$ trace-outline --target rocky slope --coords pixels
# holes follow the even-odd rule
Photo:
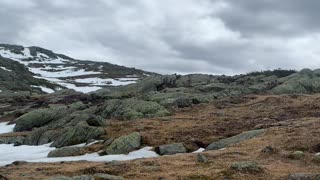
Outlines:
[[[86,162],[55,164],[32,164],[25,162],[16,162],[6,167],[0,168],[0,174],[10,179],[25,177],[32,179],[40,179],[59,176],[75,176],[84,175],[94,180],[97,173],[109,173],[131,179],[272,179],[287,178],[300,173],[305,177],[316,178],[320,169],[317,164],[319,140],[314,134],[318,134],[319,108],[318,98],[320,79],[319,70],[305,69],[299,72],[281,70],[249,73],[245,75],[229,76],[217,76],[197,74],[184,76],[178,75],[152,75],[136,83],[123,86],[109,86],[97,91],[86,94],[70,90],[63,90],[51,94],[35,95],[30,94],[22,96],[1,98],[0,122],[8,122],[14,126],[13,132],[0,135],[0,145],[13,144],[18,147],[26,147],[20,145],[31,145],[49,149],[48,158],[40,161],[58,160],[53,158],[61,158],[73,156],[77,159],[90,160],[93,154],[103,159],[133,152],[144,147],[155,147],[142,150],[149,157],[162,156],[155,159],[128,162],[92,163]],[[18,160],[37,162],[37,159],[22,158]],[[77,146],[82,143],[87,143],[87,146]],[[289,165],[292,169],[280,168]],[[201,154],[190,154],[195,151]],[[42,166],[47,168],[38,171]],[[91,153],[88,158],[85,153]],[[24,172],[18,171],[25,168]]]
[[[25,47],[14,45],[0,44],[0,52],[1,62],[5,61],[4,58],[19,62],[27,67],[30,72],[34,73],[33,77],[46,80],[50,82],[64,87],[82,92],[89,92],[94,91],[106,86],[113,86],[124,85],[136,82],[137,81],[154,73],[147,72],[133,68],[129,68],[104,62],[83,61],[77,60],[61,54],[57,54],[49,50],[38,47]],[[47,86],[41,86],[43,91],[50,92],[56,91],[58,86],[49,85]],[[15,71],[14,72],[23,74],[26,72],[16,72],[15,69],[6,68],[5,66],[1,66],[3,70]]]

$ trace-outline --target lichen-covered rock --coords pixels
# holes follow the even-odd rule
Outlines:
[[[0,137],[0,144],[9,144],[22,145],[24,141],[25,137],[21,136],[3,136],[5,137]]]
[[[44,127],[42,127],[37,129],[36,129],[29,133],[25,139],[24,144],[27,145],[41,145],[49,143],[53,141],[58,138],[61,134],[62,133],[58,130],[50,130]]]
[[[233,144],[239,143],[243,141],[248,140],[257,136],[262,135],[265,131],[265,129],[260,129],[262,130],[256,130],[244,132],[236,136],[231,137],[229,138],[223,139],[217,142],[215,142],[209,145],[206,149],[206,151],[211,150],[216,150],[224,148]]]
[[[60,148],[62,147],[74,145],[82,143],[84,143],[90,139],[95,139],[104,134],[105,132],[103,128],[90,126],[85,122],[81,122],[75,126],[70,128],[55,141],[54,142],[51,146],[54,147]]]
[[[308,175],[300,173],[295,173],[297,174],[289,174],[288,176],[288,180],[311,180],[312,179],[310,175]]]
[[[50,152],[49,151],[48,157],[64,157],[73,156],[77,156],[85,154],[85,152],[83,152],[81,147],[66,147],[62,148],[56,149]]]
[[[302,159],[305,155],[306,154],[302,151],[295,151],[291,153],[291,155],[290,153],[288,157],[292,159]]]
[[[155,151],[159,154],[162,155],[172,155],[180,153],[186,153],[187,151],[186,149],[182,143],[176,143],[172,144],[164,145],[157,147]]]
[[[35,110],[23,115],[17,119],[15,120],[16,126],[14,127],[14,131],[18,132],[23,131],[29,131],[36,127],[40,127],[45,125],[66,115],[69,109],[63,106],[62,107],[58,107],[43,109],[39,109]]]
[[[231,165],[231,169],[236,170],[234,171],[238,171],[242,173],[258,173],[263,172],[263,170],[260,166],[259,167],[257,163],[253,162],[237,162],[239,163],[235,163]]]
[[[91,126],[95,126],[99,127],[102,126],[106,126],[107,124],[105,119],[100,116],[97,116],[93,115],[88,119],[85,121]]]
[[[112,142],[110,145],[105,148],[106,153],[109,154],[126,154],[140,147],[141,145],[141,137],[140,133],[136,132],[129,135],[120,137]]]
[[[116,99],[107,101],[106,106],[106,108],[103,113],[103,116],[107,118],[108,117],[112,117],[127,120],[155,117],[160,117],[170,115],[170,112],[162,106],[155,102],[139,100],[134,98],[130,98],[132,99],[126,99],[122,100]]]
[[[198,153],[197,156],[197,162],[200,163],[208,163],[208,158],[204,155],[200,153]]]

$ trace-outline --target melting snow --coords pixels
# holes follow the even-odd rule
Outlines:
[[[198,149],[197,151],[191,152],[194,153],[200,153],[205,151],[205,149],[203,148]]]
[[[39,88],[44,92],[48,93],[52,93],[55,92],[55,91],[49,88],[41,86],[33,86],[31,87]]]
[[[80,161],[84,160],[87,161],[100,162],[121,161],[131,160],[140,158],[144,158],[159,157],[155,152],[151,151],[152,147],[146,147],[136,151],[134,151],[126,155],[122,154],[123,155],[111,155],[101,156],[97,153],[88,154],[81,156],[68,157],[54,158],[48,158],[47,156],[49,152],[55,149],[54,147],[50,147],[50,144],[47,144],[39,146],[28,146],[24,145],[20,146],[14,146],[11,144],[0,144],[0,167],[5,165],[10,164],[15,161],[39,162],[50,162],[73,161]],[[0,123],[0,134],[5,133],[12,132],[14,125],[5,125],[8,123]],[[75,145],[79,147],[85,146],[84,144]]]
[[[10,70],[4,67],[0,67],[2,69],[6,71],[10,71],[11,72],[13,70]]]
[[[139,79],[137,78],[128,78],[110,79],[92,78],[86,78],[82,79],[77,79],[76,82],[81,83],[87,83],[98,86],[101,85],[110,85],[115,86],[126,85],[134,83]]]
[[[6,125],[9,123],[7,122],[2,122],[4,123],[0,123],[0,134],[8,133],[13,132],[13,131],[15,124],[11,125]]]

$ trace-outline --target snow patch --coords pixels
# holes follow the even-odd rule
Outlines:
[[[4,67],[0,67],[2,69],[6,71],[12,72],[11,71],[13,70],[10,70]]]
[[[158,156],[155,152],[151,151],[152,147],[146,147],[136,151],[134,151],[126,155],[122,154],[123,155],[111,155],[101,156],[97,153],[88,154],[80,156],[69,157],[53,158],[48,158],[47,156],[49,152],[57,148],[51,147],[50,148],[50,144],[47,144],[39,146],[28,146],[24,145],[20,146],[14,146],[11,144],[0,144],[0,167],[5,165],[10,164],[15,161],[39,162],[47,162],[52,163],[50,162],[73,161],[85,161],[100,162],[121,161],[132,160],[141,158],[145,158],[158,157]]]
[[[205,149],[204,148],[200,148],[196,151],[192,152],[193,153],[200,153],[205,151]]]
[[[78,83],[86,83],[97,86],[111,85],[114,86],[126,85],[134,83],[139,79],[137,78],[128,78],[110,79],[92,78],[85,78],[83,79],[76,79],[75,81]]]
[[[48,93],[52,93],[55,92],[55,91],[49,88],[41,86],[36,86],[32,85],[32,87],[39,88],[44,92]]]
[[[11,125],[8,125],[9,122],[3,122],[1,123],[0,124],[0,134],[8,133],[13,132],[15,124]]]

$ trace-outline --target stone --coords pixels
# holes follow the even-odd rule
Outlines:
[[[320,164],[320,153],[316,153],[313,159],[313,162]]]
[[[276,149],[270,146],[268,146],[264,148],[261,152],[265,154],[269,154],[270,155],[275,153],[278,151]]]
[[[103,128],[90,126],[85,122],[80,122],[74,127],[72,127],[59,137],[51,146],[52,147],[60,148],[62,147],[80,144],[83,143],[84,143],[90,139],[95,139],[105,134],[105,132]]]
[[[156,153],[158,153],[160,155],[172,155],[180,153],[186,153],[187,151],[183,144],[181,143],[175,143],[173,144],[163,145],[158,147],[155,149]]]
[[[95,180],[123,180],[126,179],[120,176],[108,175],[110,174],[96,173],[98,174],[94,174],[93,176]]]
[[[15,132],[28,131],[29,131],[36,127],[40,127],[45,125],[66,115],[68,110],[67,109],[67,108],[63,106],[64,107],[58,107],[43,109],[38,109],[25,114],[15,120],[16,126],[15,124],[14,130]]]
[[[9,137],[3,136],[5,137],[0,137],[0,144],[9,144],[22,145],[24,141],[25,137],[21,136],[7,136]]]
[[[48,157],[64,157],[73,156],[77,156],[85,154],[85,152],[82,152],[82,148],[80,147],[63,147],[65,148],[61,148],[53,150],[54,151],[49,152]]]
[[[89,175],[82,175],[80,176],[76,176],[72,177],[72,180],[95,180],[95,178],[93,176]]]
[[[140,133],[136,132],[126,136],[122,136],[113,141],[109,146],[106,146],[105,150],[107,154],[126,154],[140,147],[141,145],[141,137]]]
[[[206,156],[200,153],[198,153],[197,156],[197,162],[200,163],[208,163],[208,160]]]
[[[73,178],[64,176],[58,176],[60,177],[55,177],[48,179],[51,180],[75,180]]]
[[[288,157],[291,159],[298,159],[296,160],[301,159],[305,156],[305,153],[302,151],[295,151],[291,153],[291,155],[290,153]]]
[[[263,171],[264,170],[260,167],[259,167],[257,163],[253,162],[237,162],[239,163],[235,163],[231,165],[231,169],[232,169],[239,172],[244,173],[259,173]]]
[[[40,145],[47,144],[53,141],[60,135],[61,135],[60,131],[50,130],[44,127],[42,127],[40,128],[34,129],[33,131],[29,133],[25,139],[24,144],[27,145]]]
[[[97,126],[95,127],[105,126],[107,125],[106,120],[100,116],[99,116],[91,115],[93,116],[89,116],[91,117],[85,121],[91,126]]]
[[[109,100],[106,103],[106,107],[102,114],[103,114],[103,117],[107,118],[112,117],[121,119],[126,120],[131,120],[144,118],[159,117],[167,116],[171,114],[167,109],[155,102],[140,100],[135,98],[132,98],[128,99],[121,100],[117,99]]]
[[[74,109],[77,110],[84,110],[88,107],[84,104],[82,103],[84,102],[78,101],[80,102],[71,103],[73,104],[69,105],[69,107]]]
[[[211,150],[218,150],[234,144],[235,144],[248,140],[263,134],[266,130],[264,129],[259,129],[261,130],[256,130],[244,132],[236,136],[235,136],[221,140],[217,142],[215,142],[209,145],[206,149],[206,151]]]
[[[311,177],[308,175],[300,173],[295,173],[297,174],[292,174],[288,175],[288,180],[311,180]]]

